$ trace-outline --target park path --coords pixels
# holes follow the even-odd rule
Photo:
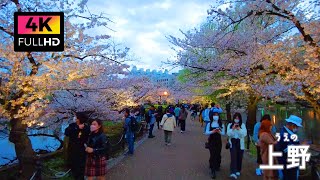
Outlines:
[[[179,129],[177,127],[173,133],[172,146],[165,146],[164,141],[164,133],[160,130],[155,130],[155,138],[146,140],[143,144],[136,149],[134,156],[129,156],[107,172],[107,179],[110,180],[203,180],[210,179],[210,172],[208,160],[209,158],[209,151],[203,147],[207,137],[202,132],[199,121],[191,121],[189,117],[188,117],[186,125],[186,133],[181,134]],[[242,173],[239,179],[254,180],[263,179],[255,175],[255,160],[246,153],[245,153],[243,161],[243,168]],[[217,174],[217,178],[222,180],[230,178],[229,177],[230,153],[224,148],[226,140],[225,137],[223,141],[221,170]]]

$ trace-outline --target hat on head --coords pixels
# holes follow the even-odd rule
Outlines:
[[[298,126],[299,127],[303,127],[301,123],[302,123],[302,119],[300,117],[293,115],[289,115],[291,116],[287,119],[285,119],[287,123],[288,122],[292,123]]]

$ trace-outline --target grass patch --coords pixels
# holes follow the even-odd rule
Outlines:
[[[248,152],[251,154],[249,155],[253,155],[251,156],[255,157],[257,156],[257,150],[255,144],[254,145],[251,141]],[[245,140],[245,145],[247,148],[247,137]]]
[[[104,121],[103,124],[104,130],[107,136],[117,136],[123,133],[123,124],[124,123],[120,122]]]
[[[45,176],[44,179],[48,178],[47,176],[55,177],[56,171],[61,172],[65,172],[68,170],[67,167],[65,159],[64,159],[62,154],[61,153],[56,156],[52,157],[49,159],[43,161],[43,171]],[[67,175],[61,178],[58,179],[62,180],[73,180],[73,178],[71,174],[71,172],[70,171]]]

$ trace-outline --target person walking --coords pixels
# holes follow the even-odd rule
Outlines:
[[[273,146],[278,143],[277,142],[276,138],[274,136],[271,131],[272,130],[272,126],[271,121],[267,120],[263,120],[265,121],[262,121],[261,126],[259,132],[259,141],[260,151],[262,162],[262,163],[266,165],[269,164],[269,149],[268,151],[269,145],[272,145]],[[265,169],[263,173],[263,179],[266,180],[278,180],[277,170],[269,170]],[[274,156],[273,164],[277,164],[277,161],[275,157]]]
[[[209,122],[210,124],[210,118],[209,113],[210,115],[210,109],[208,104],[206,104],[203,111],[202,112],[202,116],[203,120],[205,123],[204,129],[203,132],[205,133],[207,125],[208,125]]]
[[[160,128],[160,123],[164,113],[163,114],[163,109],[161,105],[159,106],[158,106],[156,118],[157,126],[159,130]]]
[[[166,114],[164,114],[160,124],[161,127],[164,131],[165,144],[169,146],[171,145],[172,134],[176,126],[176,122],[175,117],[171,114],[169,109],[167,109],[166,112]]]
[[[124,136],[127,142],[128,146],[128,150],[127,154],[129,155],[133,155],[134,151],[134,143],[135,135],[133,130],[132,130],[130,125],[131,125],[132,116],[130,114],[130,110],[127,108],[125,108],[124,111],[125,122],[124,123]]]
[[[261,124],[264,120],[267,120],[271,122],[271,118],[269,114],[265,114],[261,119],[260,121],[256,123],[254,127],[253,138],[256,147],[257,153],[257,160],[258,168],[256,168],[256,175],[261,176],[263,173],[263,171],[259,168],[262,163],[262,161],[260,153],[260,146],[258,145],[259,143],[259,132]],[[276,128],[277,127],[273,126],[272,127],[271,133],[274,134],[276,133]]]
[[[204,110],[206,110],[202,107],[200,111],[199,119],[200,125],[201,123],[201,127],[205,126],[204,125],[203,115],[202,115]]]
[[[66,136],[69,137],[68,150],[68,163],[71,167],[71,171],[72,175],[75,180],[84,180],[84,175],[86,158],[86,154],[84,145],[87,141],[89,136],[90,131],[90,127],[86,124],[87,118],[85,114],[77,112],[74,118],[74,122],[72,123],[66,128],[65,133]]]
[[[155,108],[153,105],[150,107],[150,111],[149,109],[148,114],[150,118],[150,123],[149,123],[150,125],[149,130],[149,134],[148,138],[154,138],[155,136],[153,134],[154,123],[156,122],[156,117],[157,113],[155,112]]]
[[[205,134],[208,136],[209,136],[208,141],[209,149],[210,153],[210,157],[209,161],[211,172],[211,176],[214,180],[216,177],[216,171],[220,171],[221,157],[222,144],[221,135],[225,135],[225,127],[220,118],[218,113],[216,112],[215,111],[211,120],[207,125]]]
[[[287,160],[288,154],[288,146],[292,146],[300,144],[299,140],[294,141],[294,138],[291,138],[292,135],[296,135],[297,132],[299,127],[303,127],[302,124],[302,119],[299,117],[294,115],[290,115],[288,119],[284,119],[286,120],[286,125],[281,129],[280,134],[280,140],[276,146],[276,150],[283,152],[283,156],[282,157],[278,157],[278,160],[279,164],[283,164],[284,165],[284,169],[279,171],[279,177],[283,180],[298,180],[299,173],[299,169],[298,167],[287,169],[287,164],[288,164]]]
[[[233,117],[233,119],[232,123],[229,123],[227,129],[227,134],[229,138],[230,148],[231,159],[230,168],[230,173],[231,171],[230,177],[236,179],[240,176],[242,167],[242,160],[245,147],[244,139],[247,135],[247,131],[246,127],[244,123],[242,123],[242,118],[240,113],[235,113]]]
[[[184,106],[182,106],[179,117],[180,127],[181,125],[181,131],[180,131],[181,133],[185,132],[186,122],[186,118],[187,120],[188,113]]]
[[[211,104],[211,113],[212,113],[216,112],[220,114],[221,113],[223,112],[222,107],[221,109],[220,105],[216,104],[213,102]]]
[[[179,106],[180,105],[176,105],[175,109],[174,110],[175,117],[177,126],[179,126],[179,117],[181,109]]]
[[[93,180],[95,176],[98,180],[105,180],[105,176],[107,172],[106,166],[107,166],[106,152],[107,150],[107,138],[103,130],[102,121],[98,119],[94,119],[96,120],[93,120],[90,127],[90,131],[91,131],[85,151],[87,152],[87,158],[86,162],[85,175],[87,176],[88,180]]]

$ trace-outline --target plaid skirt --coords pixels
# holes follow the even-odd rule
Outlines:
[[[103,156],[96,157],[93,155],[89,154],[87,157],[85,171],[85,176],[101,176],[105,175],[107,171],[106,166],[106,158]]]

